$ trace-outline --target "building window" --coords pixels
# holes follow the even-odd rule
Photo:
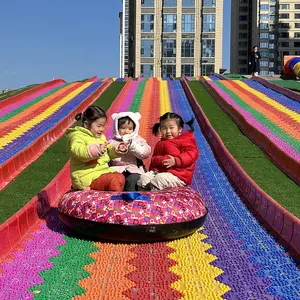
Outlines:
[[[239,42],[239,47],[247,47],[248,46],[247,42]]]
[[[163,57],[176,57],[176,40],[163,40]]]
[[[239,8],[239,12],[242,13],[248,12],[248,7],[244,6],[240,6]]]
[[[260,25],[260,29],[268,29],[269,28],[269,24],[267,23],[261,23]]]
[[[239,74],[247,74],[247,68],[239,68],[238,70]]]
[[[294,42],[294,46],[295,48],[299,48],[300,46],[300,42]]]
[[[176,75],[176,65],[163,65],[163,77],[170,77],[171,75],[175,77]]]
[[[275,14],[276,10],[276,7],[274,6],[270,6],[270,10],[269,13],[271,14]]]
[[[182,14],[182,32],[194,32],[195,30],[195,15],[189,14]]]
[[[300,51],[295,51],[295,55],[300,55]]]
[[[290,4],[279,4],[279,9],[282,10],[289,10],[290,8]]]
[[[295,23],[295,28],[300,28],[300,23]]]
[[[289,38],[289,32],[279,32],[279,37],[282,38]]]
[[[300,13],[295,13],[295,19],[300,19]]]
[[[154,0],[141,0],[141,6],[144,7],[154,7]]]
[[[248,20],[248,16],[246,15],[241,15],[240,17],[239,15],[239,20],[242,21],[247,21]]]
[[[279,19],[289,19],[289,14],[287,13],[283,13],[279,14]]]
[[[182,7],[195,7],[195,0],[182,0]]]
[[[177,24],[177,15],[175,14],[164,14],[163,17],[163,32],[176,32]]]
[[[279,28],[284,29],[289,29],[290,25],[289,27],[289,23],[279,23]]]
[[[201,68],[202,70],[201,75],[205,76],[207,75],[211,75],[215,73],[215,65],[213,64],[202,64]]]
[[[153,32],[154,28],[154,15],[152,14],[142,14],[141,17],[141,31],[144,32]]]
[[[194,57],[194,40],[182,40],[182,47],[181,56],[184,57]]]
[[[203,7],[215,7],[216,5],[216,0],[203,0]]]
[[[164,0],[163,2],[163,6],[166,7],[176,7],[177,5],[177,0]]]
[[[247,33],[239,33],[239,39],[247,39],[248,35]]]
[[[153,65],[149,64],[142,64],[141,67],[141,77],[147,78],[149,77],[153,77]]]
[[[276,39],[275,38],[275,34],[274,33],[270,33],[269,35],[269,39],[272,40]]]
[[[281,42],[280,45],[281,47],[285,47],[288,48],[289,46],[289,42]]]
[[[238,64],[241,64],[239,65],[243,64],[247,64],[247,59],[238,59]]]
[[[203,32],[215,32],[215,16],[216,18],[215,14],[203,14]]]
[[[240,50],[239,52],[238,50],[238,55],[241,56],[247,56],[247,51],[245,50]]]
[[[269,33],[260,33],[260,39],[268,39],[269,37]]]
[[[268,61],[264,61],[260,60],[260,66],[265,67],[269,66],[268,65]]]
[[[141,57],[153,57],[154,40],[153,42],[153,40],[141,40]]]
[[[274,52],[269,52],[269,58],[274,59],[275,55]]]
[[[295,32],[294,34],[294,38],[300,38],[300,32]]]
[[[282,54],[282,56],[286,56],[290,55],[289,51],[283,51]]]
[[[275,46],[274,42],[269,42],[269,49],[274,49],[275,47]]]
[[[269,48],[269,43],[265,42],[260,42],[260,48]]]
[[[300,9],[300,4],[295,4],[295,9]]]
[[[270,73],[266,70],[261,70],[260,73],[262,75],[267,75]]]
[[[239,24],[239,29],[242,30],[247,30],[248,26],[248,24]]]
[[[262,58],[268,58],[269,56],[269,52],[264,51],[260,51],[260,54]]]
[[[185,75],[186,76],[194,76],[194,65],[182,65],[181,68],[181,73]]]
[[[215,57],[215,40],[208,40],[204,39],[203,42],[202,53],[202,57]]]
[[[269,14],[260,14],[260,18],[262,21],[269,20]]]
[[[269,11],[269,5],[267,4],[261,4],[260,6],[260,10],[264,10]]]

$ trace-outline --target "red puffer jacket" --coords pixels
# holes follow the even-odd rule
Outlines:
[[[156,144],[151,162],[150,169],[151,170],[161,173],[162,172],[169,172],[178,177],[187,184],[191,184],[196,161],[199,155],[199,151],[197,147],[196,142],[194,135],[190,130],[173,139],[167,140],[163,139]],[[170,168],[166,168],[163,164],[163,160],[167,159],[169,158],[168,154],[174,157],[176,162],[175,166]]]

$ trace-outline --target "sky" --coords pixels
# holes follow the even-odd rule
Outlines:
[[[44,82],[57,78],[61,78],[67,81],[74,81],[94,76],[103,77],[119,77],[119,13],[122,9],[122,0],[85,0],[10,0],[1,2],[0,33],[0,91],[6,88],[15,89],[31,84]],[[224,0],[223,67],[229,68],[230,31],[230,0]]]

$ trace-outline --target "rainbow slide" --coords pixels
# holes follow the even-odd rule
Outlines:
[[[203,82],[214,95],[223,108],[229,113],[240,127],[258,146],[262,148],[272,161],[297,183],[300,185],[300,103],[282,94],[268,88],[256,81],[252,80],[215,80],[203,78]]]
[[[202,132],[198,123],[195,123],[195,135],[200,152],[193,180],[192,187],[202,194],[210,211],[204,227],[194,234],[186,238],[168,242],[145,244],[119,244],[88,240],[74,235],[59,220],[56,208],[57,203],[61,196],[69,187],[70,182],[68,164],[63,169],[45,189],[50,207],[41,219],[37,216],[36,220],[22,236],[22,240],[1,259],[0,268],[0,299],[196,299],[296,299],[299,295],[300,273],[295,264],[285,253],[285,249],[276,242],[259,224],[240,199],[217,162],[209,145]],[[117,111],[139,111],[142,115],[140,133],[153,147],[157,140],[151,133],[151,127],[157,120],[159,116],[169,110],[179,113],[186,121],[194,115],[181,81],[156,78],[136,81],[128,80],[121,92],[114,101],[106,114],[110,115]],[[106,131],[108,138],[112,135],[112,125],[109,119]],[[2,236],[0,231],[1,241],[7,243],[13,236]]]

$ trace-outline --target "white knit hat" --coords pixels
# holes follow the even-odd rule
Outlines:
[[[131,112],[119,112],[121,113],[116,113],[112,114],[112,118],[114,122],[113,129],[113,133],[116,139],[121,139],[126,142],[130,140],[135,138],[138,135],[139,131],[139,120],[141,117],[140,113],[138,112],[135,113]],[[135,126],[135,130],[131,134],[127,134],[121,137],[118,131],[118,120],[124,117],[128,117],[134,122]]]

